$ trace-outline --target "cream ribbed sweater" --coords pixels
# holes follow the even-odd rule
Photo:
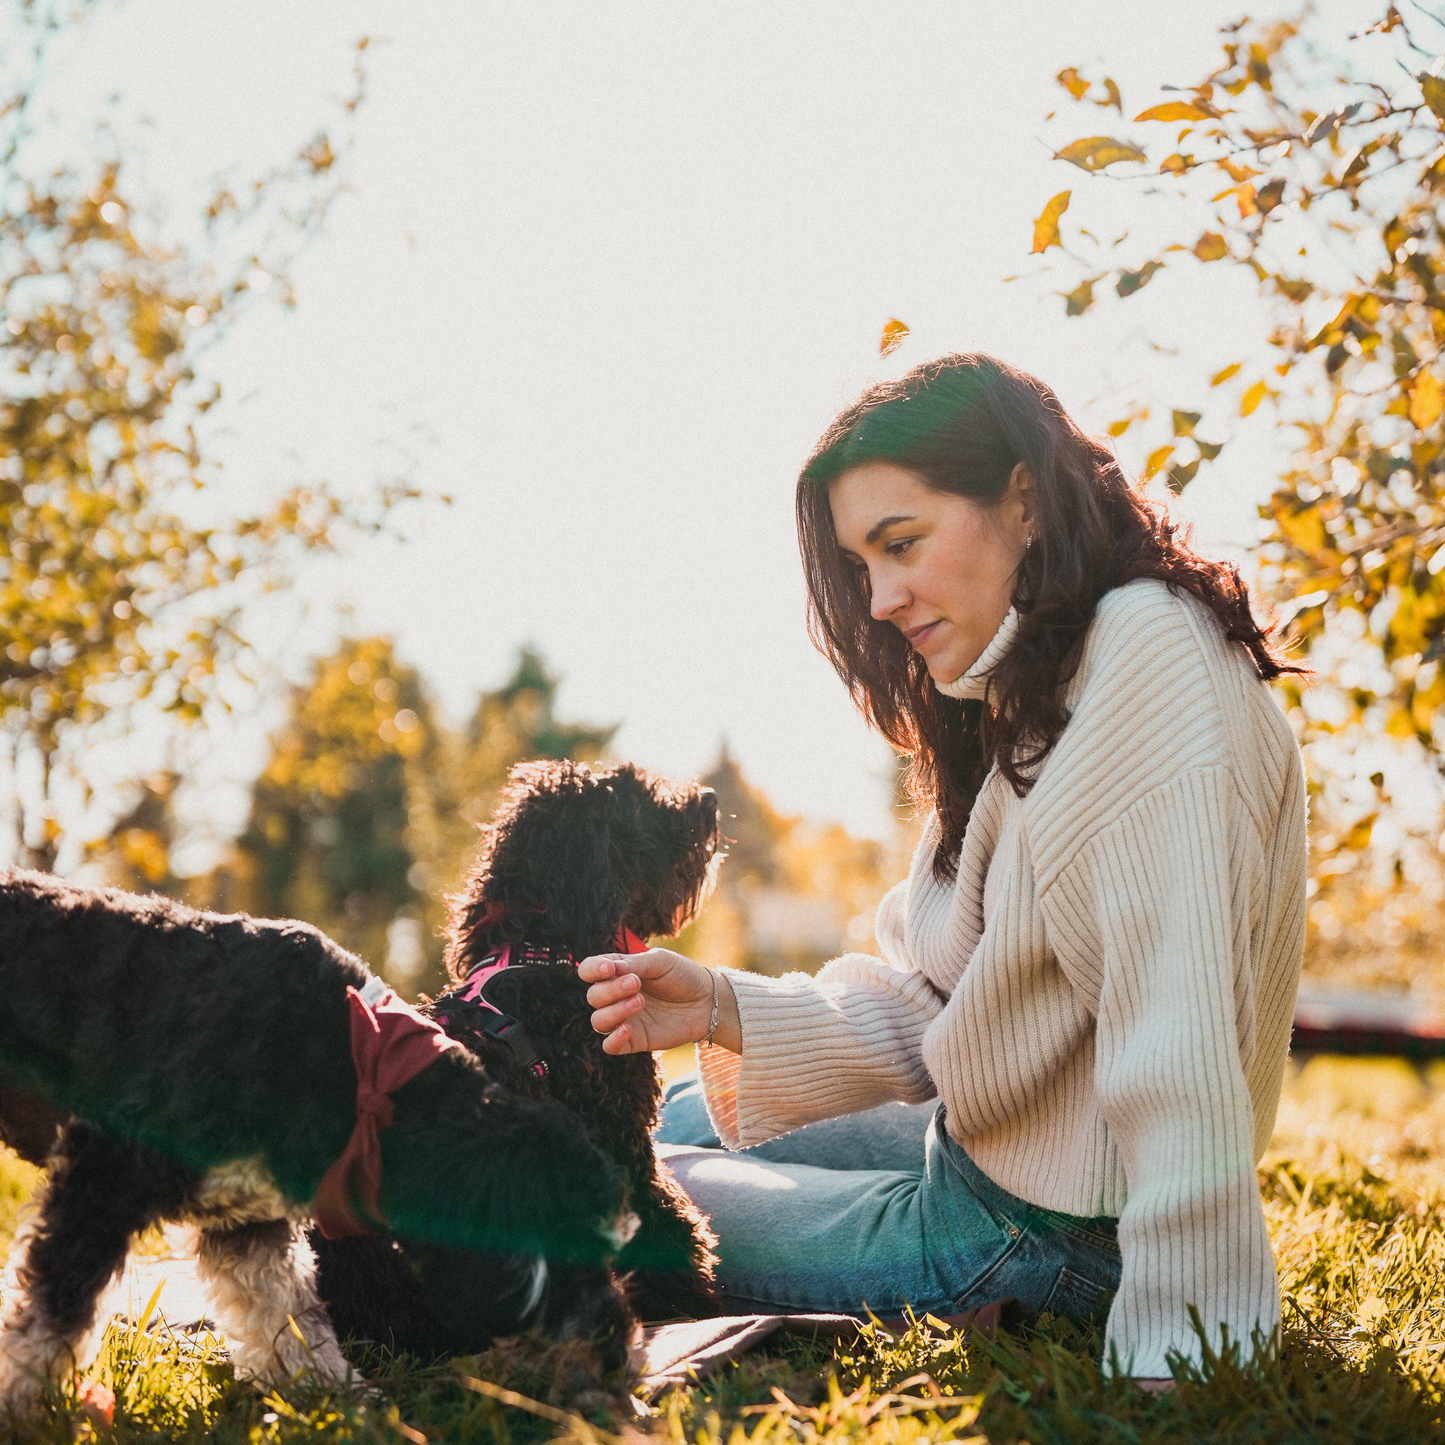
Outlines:
[[[1303,944],[1306,859],[1304,782],[1299,752],[1274,697],[1201,603],[1140,580],[1102,598],[1067,698],[1071,720],[1022,803],[995,771],[985,780],[964,839],[955,884],[938,885],[931,872],[937,825],[929,824],[908,876],[879,905],[876,933],[885,958],[847,954],[813,977],[728,974],[738,998],[745,1052],[698,1048],[709,1107],[725,1145],[743,1148],[817,1120],[897,1101],[944,1100],[949,1131],[993,1180],[1028,1202],[1078,1216],[1119,1215],[1123,1273],[1106,1332],[1125,1370],[1139,1376],[1167,1376],[1167,1351],[1199,1358],[1187,1308],[1196,1305],[1213,1341],[1273,1331],[1279,1318],[1278,1283],[1254,1171],[1271,1135],[1286,1060]]]

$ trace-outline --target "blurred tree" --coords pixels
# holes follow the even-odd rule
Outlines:
[[[428,958],[425,943],[428,900],[408,842],[409,810],[428,787],[446,748],[418,673],[397,661],[389,639],[345,640],[336,653],[317,663],[310,683],[292,689],[289,719],[273,737],[271,758],[254,786],[250,822],[238,841],[237,896],[226,905],[265,915],[306,918],[379,969],[388,963],[399,976],[420,973]]]
[[[179,831],[173,800],[180,775],[164,769],[140,780],[135,786],[134,801],[115,822],[108,836],[93,843],[87,851],[93,861],[100,863],[107,885],[142,893],[154,891],[182,898],[188,893],[186,882],[172,872],[171,856]]]
[[[475,847],[477,827],[490,817],[498,794],[513,764],[530,759],[566,759],[592,763],[605,757],[618,726],[561,722],[555,712],[559,679],[548,672],[544,658],[535,649],[521,648],[513,674],[501,688],[482,693],[461,737],[452,742],[450,768],[436,779],[433,828],[428,838],[419,841],[426,851],[422,860],[428,877],[438,885],[452,886],[464,870]]]
[[[789,969],[812,971],[838,952],[873,948],[873,914],[885,891],[905,870],[911,836],[901,829],[894,846],[852,836],[840,825],[813,826],[802,818],[781,815],[764,793],[747,780],[724,742],[716,765],[702,780],[717,793],[726,856],[716,889],[697,919],[677,940],[677,949],[710,966],[740,967],[773,974]]]
[[[208,521],[194,495],[216,477],[197,435],[197,422],[219,398],[219,388],[197,377],[197,353],[215,342],[262,296],[290,305],[287,265],[321,225],[341,185],[332,141],[320,132],[288,163],[211,198],[196,241],[188,247],[159,235],[126,185],[122,162],[101,133],[93,165],[29,174],[30,106],[50,36],[89,7],[9,0],[0,125],[0,595],[0,743],[11,764],[40,778],[9,853],[39,867],[53,864],[62,824],[55,811],[57,767],[76,774],[78,741],[103,720],[123,727],[142,702],[177,721],[195,720],[246,647],[237,619],[246,590],[277,585],[298,555],[334,545],[347,527],[378,527],[390,504],[413,491],[402,482],[385,485],[363,503],[345,503],[324,485],[297,488],[265,511]],[[344,108],[353,111],[365,93],[358,46],[357,89]]]
[[[1415,4],[1408,20],[1391,4],[1376,25],[1348,38],[1333,33],[1334,11],[1306,9],[1297,21],[1226,26],[1221,65],[1135,116],[1138,138],[1090,135],[1061,146],[1056,158],[1092,174],[1147,181],[1134,218],[1163,226],[1170,243],[1142,250],[1125,235],[1106,245],[1078,226],[1067,240],[1061,226],[1072,192],[1056,194],[1035,223],[1033,252],[1062,247],[1077,269],[1063,294],[1068,315],[1088,314],[1111,288],[1115,304],[1126,304],[1169,267],[1244,268],[1265,303],[1265,335],[1238,337],[1238,359],[1211,376],[1204,391],[1171,405],[1139,403],[1109,428],[1117,438],[1135,424],[1146,433],[1144,476],[1162,475],[1177,493],[1229,443],[1227,419],[1270,407],[1299,433],[1300,450],[1266,506],[1265,579],[1296,639],[1313,648],[1336,619],[1352,611],[1366,619],[1387,666],[1342,679],[1345,715],[1314,725],[1340,727],[1380,702],[1391,732],[1438,751],[1445,742],[1434,719],[1445,694],[1445,549],[1445,283],[1445,134],[1444,19]],[[1076,103],[1125,110],[1117,86],[1106,77],[1092,82],[1072,67],[1057,77]]]
[[[799,820],[779,814],[765,794],[748,782],[724,740],[717,761],[702,781],[717,793],[720,820],[727,853],[725,882],[729,887],[752,886],[773,886],[780,881],[782,873],[781,849]]]

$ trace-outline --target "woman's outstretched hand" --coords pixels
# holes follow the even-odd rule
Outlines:
[[[705,1038],[709,1032],[716,979],[719,1016],[714,1042],[740,1053],[741,1035],[735,998],[727,980],[676,952],[654,948],[638,954],[603,954],[584,959],[578,966],[578,977],[591,985],[586,996],[593,1010],[592,1028],[604,1036],[604,1052],[621,1054],[668,1049]]]

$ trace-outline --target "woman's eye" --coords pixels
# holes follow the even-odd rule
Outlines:
[[[906,554],[912,547],[916,539],[910,538],[903,538],[889,543],[885,549],[888,555],[894,557],[900,557]]]

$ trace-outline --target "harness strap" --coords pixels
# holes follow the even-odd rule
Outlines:
[[[505,944],[484,957],[469,973],[460,988],[440,996],[435,1006],[437,1017],[443,1021],[458,1017],[470,1006],[496,1016],[482,1021],[472,1031],[505,1043],[516,1056],[520,1065],[539,1079],[548,1075],[548,1063],[536,1049],[520,1021],[505,1013],[486,996],[486,988],[496,976],[510,967],[539,966],[565,963],[575,969],[577,961],[571,954],[520,946],[521,956],[514,961],[512,944]],[[649,944],[625,925],[620,925],[615,940],[615,952],[631,954],[647,951]]]

